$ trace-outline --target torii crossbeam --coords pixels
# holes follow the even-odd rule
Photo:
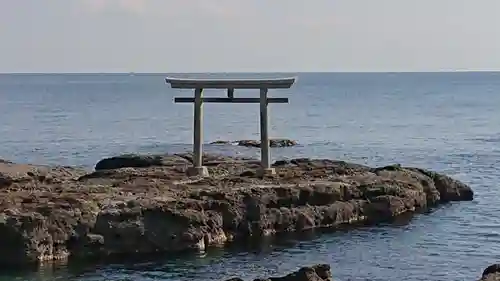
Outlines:
[[[209,176],[207,168],[203,166],[202,158],[203,150],[202,144],[203,134],[203,103],[260,103],[261,164],[261,175],[267,175],[276,173],[272,167],[271,169],[269,144],[268,123],[268,103],[288,103],[288,98],[267,98],[268,89],[281,89],[290,88],[296,80],[296,77],[263,79],[191,79],[167,77],[166,81],[172,88],[181,89],[194,89],[194,97],[178,97],[174,98],[174,102],[179,103],[194,103],[194,115],[193,152],[194,156],[193,161],[193,167],[188,168],[188,175],[193,176]],[[260,98],[234,98],[234,91],[237,89],[260,89]],[[227,90],[227,97],[211,97],[203,98],[203,89],[223,89]]]

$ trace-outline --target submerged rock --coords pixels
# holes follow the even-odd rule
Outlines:
[[[277,175],[263,178],[257,176],[258,161],[205,154],[204,162],[211,175],[206,178],[188,178],[185,172],[192,159],[190,154],[153,156],[122,156],[101,160],[92,173],[66,167],[53,167],[0,163],[0,250],[0,264],[22,264],[76,257],[119,255],[131,255],[204,249],[209,246],[277,233],[294,232],[326,227],[333,228],[343,225],[389,221],[401,214],[423,210],[441,203],[473,199],[473,191],[465,184],[444,175],[422,169],[393,166],[377,168],[334,160],[301,158],[274,163]]]
[[[239,146],[251,147],[255,147],[260,148],[260,140],[245,140],[231,141],[219,140],[217,141],[212,142],[209,144],[235,144]],[[287,147],[294,146],[298,144],[296,141],[288,139],[279,138],[269,139],[269,146],[272,147]]]
[[[256,279],[253,281],[333,281],[331,272],[330,265],[326,264],[319,264],[309,267],[303,267],[296,271],[285,276],[281,277],[270,277],[266,279]],[[243,279],[239,278],[232,278],[225,281],[243,281]]]
[[[313,266],[307,267],[303,267],[298,270],[287,275],[282,277],[269,277],[265,279],[254,279],[254,281],[333,281],[330,265],[326,264],[319,264]],[[485,269],[480,280],[478,281],[500,281],[500,264],[493,264]],[[234,278],[228,279],[225,281],[244,281],[243,279],[236,277]]]

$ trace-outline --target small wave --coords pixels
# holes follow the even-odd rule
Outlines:
[[[127,84],[130,82],[125,81],[111,80],[101,81],[90,80],[86,81],[66,81],[67,84]]]
[[[470,138],[464,140],[473,141],[477,141],[483,143],[500,143],[500,136],[496,136],[492,137],[482,137]]]

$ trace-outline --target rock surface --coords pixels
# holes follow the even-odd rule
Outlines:
[[[275,162],[276,176],[262,178],[255,176],[260,162],[248,159],[205,155],[204,162],[211,175],[206,178],[187,178],[186,171],[192,158],[190,154],[155,156],[121,156],[102,160],[96,166],[96,171],[90,173],[70,167],[52,167],[16,164],[5,161],[0,162],[0,247],[0,264],[22,264],[64,259],[71,257],[81,258],[114,255],[131,255],[204,249],[208,246],[276,233],[302,231],[318,228],[332,228],[347,224],[389,221],[400,214],[422,210],[446,202],[473,199],[473,192],[468,186],[447,176],[422,169],[393,166],[377,168],[326,159],[298,159]]]
[[[250,140],[228,141],[220,140],[218,141],[213,142],[210,144],[235,144],[239,146],[251,147],[255,147],[259,148],[260,146],[260,141],[258,140]],[[286,147],[295,146],[298,144],[296,141],[288,139],[278,138],[274,138],[269,140],[269,143],[270,147]]]
[[[330,265],[326,264],[319,264],[309,267],[303,267],[296,271],[285,276],[281,277],[270,277],[266,279],[256,279],[253,281],[333,281],[331,271]],[[243,281],[243,279],[239,278],[232,278],[225,281]]]

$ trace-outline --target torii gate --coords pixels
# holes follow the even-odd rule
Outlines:
[[[179,103],[194,103],[194,115],[193,152],[194,156],[193,161],[194,166],[189,168],[187,172],[189,176],[209,176],[207,168],[203,166],[202,158],[203,152],[202,144],[203,134],[203,103],[260,103],[261,164],[260,175],[271,175],[275,173],[274,168],[271,168],[269,146],[268,123],[268,103],[288,103],[288,98],[267,98],[268,89],[281,89],[290,88],[296,80],[296,77],[284,78],[262,79],[191,79],[167,77],[166,82],[170,84],[171,88],[184,89],[194,89],[194,97],[178,97],[174,98],[174,102]],[[234,89],[260,89],[260,98],[234,98]],[[203,97],[203,89],[227,89],[227,97]]]

